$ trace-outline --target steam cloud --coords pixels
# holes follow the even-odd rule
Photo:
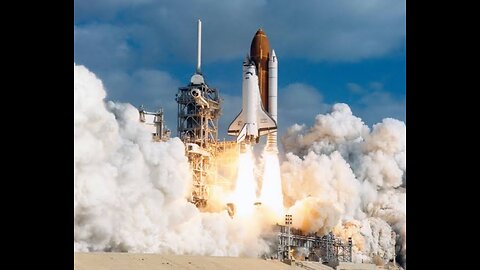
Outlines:
[[[268,243],[259,236],[266,227],[261,218],[231,219],[225,211],[210,213],[201,212],[187,200],[191,183],[191,175],[183,144],[177,137],[165,142],[152,143],[150,135],[138,121],[138,111],[131,105],[103,101],[106,95],[101,81],[85,67],[74,65],[74,251],[117,251],[229,256],[256,256],[268,251]],[[317,116],[314,126],[292,125],[281,139],[286,153],[281,166],[281,172],[285,204],[293,215],[293,225],[306,231],[323,234],[333,230],[334,234],[345,239],[352,236],[355,261],[369,261],[372,255],[377,255],[387,260],[393,258],[394,242],[390,234],[393,230],[396,234],[396,252],[405,268],[406,260],[406,127],[404,122],[388,118],[370,128],[354,115],[346,104],[335,104],[330,113]]]
[[[184,154],[184,145],[177,137],[165,142],[155,143],[151,142],[151,136],[138,121],[138,111],[129,104],[104,103],[105,91],[100,80],[83,66],[74,65],[74,251],[120,251],[229,256],[256,256],[267,249],[266,243],[258,237],[260,233],[259,226],[250,220],[232,220],[225,211],[214,213],[200,213],[198,209],[186,200],[190,185],[191,177],[188,162]]]
[[[294,217],[293,224],[309,232],[326,233],[333,230],[336,235],[344,238],[353,237],[355,261],[369,261],[368,256],[378,255],[386,261],[393,259],[394,243],[391,234],[392,230],[396,233],[397,243],[396,252],[401,255],[401,264],[406,267],[406,127],[404,122],[389,118],[373,126],[371,131],[358,117],[354,116],[347,104],[335,104],[329,114],[317,116],[313,126],[309,128],[296,124],[290,127],[281,139],[287,154],[282,166],[283,189],[286,196],[286,203],[291,206],[290,211]]]

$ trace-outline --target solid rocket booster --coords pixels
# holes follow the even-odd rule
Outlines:
[[[268,104],[270,116],[274,119],[278,128],[277,107],[278,80],[278,63],[276,55],[273,49],[271,55],[269,56],[268,67]],[[278,152],[277,141],[277,131],[267,134],[267,150],[273,152]]]
[[[278,64],[274,49],[272,52],[270,56],[269,55],[268,68],[268,106],[269,110],[268,111],[274,120],[277,121],[277,87],[278,79],[277,81],[278,75]]]

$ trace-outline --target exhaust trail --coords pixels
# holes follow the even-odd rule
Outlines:
[[[275,222],[281,222],[285,213],[283,202],[283,197],[281,177],[280,166],[277,152],[264,151],[264,165],[263,180],[260,199],[262,205],[272,212],[273,218]]]
[[[244,217],[252,215],[254,210],[254,205],[256,198],[256,184],[254,174],[254,160],[252,151],[252,147],[249,145],[245,145],[245,151],[241,153],[239,158],[236,182],[236,185],[233,197],[233,201],[235,205],[236,216],[240,217]]]

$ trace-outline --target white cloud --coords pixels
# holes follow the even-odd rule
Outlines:
[[[405,121],[406,119],[406,99],[405,95],[395,96],[384,88],[384,83],[377,81],[372,81],[365,85],[361,85],[353,82],[346,83],[346,88],[352,93],[356,95],[356,100],[351,105],[352,109],[356,115],[360,116],[364,121],[370,125],[380,122],[384,118],[389,118],[387,117],[398,119]]]
[[[364,92],[363,86],[362,88],[359,84],[358,86],[358,84],[349,82],[348,84],[347,82],[347,89],[354,94],[359,94]]]
[[[242,58],[248,51],[254,33],[258,27],[263,27],[279,56],[284,59],[288,57],[312,60],[352,61],[385,55],[403,45],[405,38],[405,1],[362,0],[358,1],[303,1],[298,3],[284,0],[272,1],[158,1],[143,0],[130,2],[105,0],[100,1],[76,0],[75,5],[74,49],[76,62],[87,66],[103,79],[108,89],[109,98],[156,108],[162,105],[166,110],[167,123],[171,129],[176,129],[176,104],[173,100],[179,86],[185,85],[185,81],[178,81],[167,73],[157,70],[160,64],[164,70],[172,62],[194,64],[196,51],[196,18],[203,20],[203,49],[202,59],[204,63]],[[316,114],[326,112],[328,107],[316,89],[308,85],[292,83],[283,89],[279,89],[279,102],[280,128],[298,122],[308,123]],[[239,110],[240,96],[224,95],[224,88],[220,88],[221,94],[226,100],[220,126],[226,127]],[[365,97],[363,106],[373,105],[378,110],[385,109],[373,100]],[[360,115],[373,115],[362,107],[351,107],[362,111]],[[394,106],[397,115],[400,109]]]
[[[76,62],[85,63],[92,68],[99,69],[124,68],[130,66],[132,59],[134,56],[132,51],[128,44],[128,32],[124,29],[118,26],[105,24],[91,24],[84,26],[74,26],[74,44],[75,60]]]
[[[203,51],[204,61],[212,61],[234,59],[244,56],[248,51],[251,39],[257,28],[263,27],[279,55],[286,55],[316,61],[326,60],[343,61],[355,61],[368,58],[383,56],[404,46],[405,38],[405,1],[362,0],[314,1],[306,1],[296,2],[284,0],[274,1],[192,1],[142,1],[130,4],[113,1],[76,1],[75,7],[76,11],[75,15],[77,27],[88,27],[92,22],[116,25],[125,31],[145,49],[152,50],[154,56],[166,55],[194,63],[195,56],[196,19],[201,18],[203,22]],[[100,40],[92,40],[90,44],[79,43],[79,38],[74,45],[79,46],[111,47]],[[88,29],[104,33],[101,27]]]

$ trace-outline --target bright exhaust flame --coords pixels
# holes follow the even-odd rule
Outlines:
[[[264,153],[264,167],[263,180],[261,192],[261,199],[262,205],[271,210],[273,216],[276,221],[281,221],[283,217],[284,213],[282,186],[281,181],[279,161],[277,153],[266,151]]]
[[[244,153],[240,153],[238,165],[238,170],[233,200],[236,210],[235,209],[236,214],[234,215],[241,217],[252,216],[254,209],[254,204],[256,197],[256,185],[254,175],[254,161],[251,147],[246,144],[246,150]]]

